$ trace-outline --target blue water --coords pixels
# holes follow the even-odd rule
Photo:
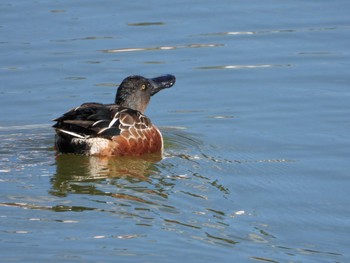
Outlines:
[[[350,224],[349,173],[350,167],[350,93],[349,89],[350,3],[344,0],[328,1],[186,1],[166,2],[157,0],[147,1],[5,1],[0,2],[0,106],[0,242],[1,262],[180,262],[330,262],[350,262]],[[68,155],[56,155],[53,149],[54,133],[50,121],[72,107],[91,101],[110,103],[114,99],[116,87],[125,76],[136,74],[152,77],[168,73],[177,76],[177,85],[154,96],[146,113],[161,130],[165,138],[165,152],[162,161],[146,158],[102,158]]]

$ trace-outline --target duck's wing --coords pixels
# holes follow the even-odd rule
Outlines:
[[[73,109],[63,114],[61,117],[54,119],[56,124],[52,126],[56,129],[57,134],[63,137],[70,138],[74,137],[79,138],[100,137],[104,137],[102,131],[108,127],[113,128],[113,133],[110,135],[113,136],[120,134],[120,130],[116,122],[111,125],[111,121],[113,120],[113,111],[118,110],[119,106],[115,105],[106,105],[98,103],[85,103],[80,106]]]
[[[139,129],[145,129],[152,125],[149,119],[139,112],[131,109],[121,107],[114,104],[85,103],[80,106],[69,111],[58,118],[53,120],[57,122],[53,126],[58,134],[63,137],[74,138],[83,138],[100,137],[108,139],[112,139],[112,137],[119,135],[124,131],[128,130],[132,127]]]

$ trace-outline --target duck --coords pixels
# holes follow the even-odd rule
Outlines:
[[[55,140],[55,148],[58,153],[69,153],[96,156],[139,156],[147,154],[163,154],[163,138],[160,131],[144,113],[150,101],[151,97],[160,91],[173,86],[176,80],[175,76],[168,74],[153,78],[148,78],[138,75],[134,75],[127,77],[122,81],[117,90],[114,103],[110,104],[105,104],[94,102],[84,103],[70,110],[54,120]]]

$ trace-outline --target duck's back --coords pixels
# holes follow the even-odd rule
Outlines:
[[[115,104],[85,103],[80,106],[67,112],[60,117],[54,120],[57,123],[53,126],[56,131],[56,146],[57,150],[63,153],[74,153],[105,156],[122,156],[124,155],[137,156],[148,153],[162,152],[163,143],[161,133],[151,122],[146,116],[137,111],[130,109],[121,107]]]

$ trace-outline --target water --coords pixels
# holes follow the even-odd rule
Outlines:
[[[349,148],[349,48],[350,26],[348,1],[186,1],[166,2],[157,0],[129,2],[111,1],[62,1],[2,1],[0,24],[1,79],[0,98],[1,111],[0,126],[0,249],[2,262],[155,262],[207,262],[348,262],[350,258]],[[50,121],[72,107],[88,101],[112,102],[117,84],[126,76],[136,74],[152,77],[166,73],[177,75],[176,86],[154,96],[147,114],[160,128],[165,138],[165,157],[160,161],[151,157],[111,159],[66,155],[56,156],[53,147],[54,134]]]

